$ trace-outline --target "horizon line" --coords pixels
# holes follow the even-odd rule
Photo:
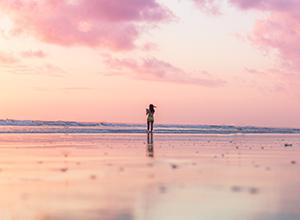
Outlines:
[[[5,119],[0,119],[0,121],[11,121],[22,122],[20,121],[26,122],[30,122],[28,121],[35,122],[61,122],[76,123],[89,124],[87,123],[112,124],[119,124],[124,125],[128,124],[135,125],[142,125],[147,123],[127,122],[119,122],[99,121],[84,121],[78,120],[80,121],[74,120],[65,120],[61,119],[53,120],[30,119],[15,119],[7,118]],[[264,125],[244,125],[224,124],[214,124],[186,123],[154,123],[157,125],[172,125],[177,126],[175,125],[194,126],[223,126],[241,128],[249,127],[262,128],[267,128],[286,129],[300,129],[300,125],[299,127],[280,127]],[[1,126],[6,126],[4,125],[0,125]]]

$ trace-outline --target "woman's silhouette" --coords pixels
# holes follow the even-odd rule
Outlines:
[[[147,130],[148,134],[149,132],[153,132],[153,131],[154,115],[156,106],[155,106],[152,104],[150,104],[148,109],[146,109],[147,121]]]

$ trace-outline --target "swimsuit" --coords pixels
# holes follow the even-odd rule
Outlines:
[[[154,113],[153,113],[149,111],[148,114],[147,121],[150,122],[154,122]]]

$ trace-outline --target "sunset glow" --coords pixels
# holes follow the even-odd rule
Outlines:
[[[1,17],[0,15],[0,29],[2,33],[4,33],[8,34],[13,28],[13,22],[7,17],[5,16]]]
[[[281,127],[300,127],[300,93],[300,1],[292,0],[281,1],[275,0],[187,0],[183,1],[165,0],[126,0],[118,1],[96,0],[1,0],[0,5],[0,61],[1,101],[0,118],[55,120],[99,121],[143,123],[145,119],[145,109],[150,102],[158,106],[156,116],[157,123],[222,124],[270,126]]]

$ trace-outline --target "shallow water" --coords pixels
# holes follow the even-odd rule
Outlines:
[[[0,119],[0,134],[76,134],[99,134],[103,133],[116,134],[143,134],[146,130],[145,124],[136,124],[114,123],[92,122],[61,121],[44,121],[22,120],[13,120],[9,119],[3,120]],[[300,128],[285,128],[244,126],[222,125],[209,125],[175,124],[155,124],[155,133],[166,134],[300,134]]]
[[[233,220],[237,219],[280,220],[300,220],[300,174],[300,135],[170,135],[154,134],[153,138],[144,134],[98,134],[92,135],[76,134],[72,135],[56,134],[1,134],[0,142],[0,219],[8,220],[41,219],[69,220],[85,219],[118,220],[154,220],[209,219]]]

